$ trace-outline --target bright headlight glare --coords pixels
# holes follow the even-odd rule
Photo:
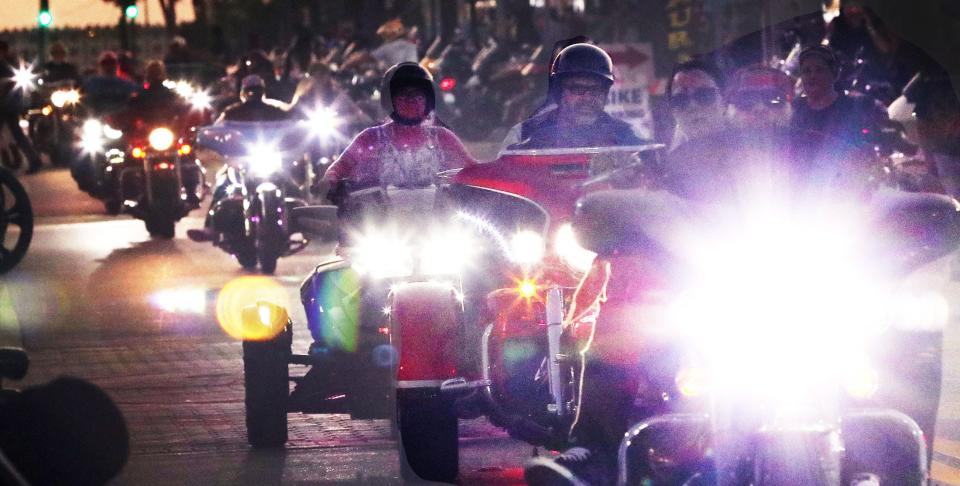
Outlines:
[[[844,385],[847,392],[851,397],[862,399],[869,399],[879,390],[879,375],[877,371],[871,367],[867,366],[859,366],[847,372],[844,378]]]
[[[357,237],[357,243],[351,250],[352,265],[360,274],[369,275],[374,278],[397,278],[410,276],[413,272],[414,268],[413,254],[410,247],[398,238],[382,233],[371,233]]]
[[[681,369],[676,376],[675,381],[678,390],[684,397],[699,397],[704,395],[708,392],[709,381],[706,370],[700,368],[692,367]]]
[[[948,320],[950,311],[947,299],[940,293],[930,291],[928,292],[907,293],[895,296],[890,302],[889,316],[891,325],[899,329],[915,331],[942,331]]]
[[[211,108],[212,104],[212,98],[208,92],[204,91],[196,91],[190,95],[188,99],[190,104],[193,109],[200,110]]]
[[[453,228],[448,230],[434,233],[431,237],[426,240],[420,251],[420,270],[427,275],[450,275],[457,274],[464,270],[473,260],[477,242],[469,232]]]
[[[530,230],[522,230],[513,235],[510,241],[510,256],[512,261],[519,264],[534,264],[538,262],[543,258],[544,252],[544,241],[542,235]]]
[[[103,124],[99,120],[93,119],[89,119],[84,122],[82,127],[82,131],[85,136],[100,137],[103,130]]]
[[[575,269],[584,272],[590,269],[596,254],[583,248],[577,241],[573,230],[571,224],[564,224],[558,230],[556,235],[555,246],[558,255],[569,265]]]
[[[339,133],[338,128],[341,120],[336,111],[327,107],[321,107],[308,113],[308,120],[311,130],[314,135],[323,139],[334,137]]]
[[[247,157],[250,169],[254,173],[263,176],[269,175],[279,170],[282,165],[282,161],[281,156],[275,147],[264,144],[257,144],[250,148]]]
[[[54,106],[58,108],[62,108],[67,102],[67,92],[62,90],[58,90],[51,94],[50,101]]]
[[[149,133],[148,138],[149,143],[152,148],[159,151],[163,151],[169,149],[173,144],[175,140],[175,137],[172,131],[162,127],[154,129]]]

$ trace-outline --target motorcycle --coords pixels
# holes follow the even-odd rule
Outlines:
[[[176,222],[198,207],[205,191],[205,170],[193,152],[193,144],[189,135],[177,135],[175,124],[148,123],[142,120],[135,120],[129,133],[120,132],[115,144],[103,153],[106,164],[103,168],[103,190],[97,195],[103,200],[108,212],[114,214],[124,212],[144,221],[146,228],[150,235],[169,239],[174,237]],[[95,126],[85,126],[86,136],[92,137]],[[109,126],[104,125],[102,130],[109,131]]]
[[[0,168],[0,248],[0,274],[8,272],[18,264],[26,254],[32,239],[33,229],[33,216],[32,207],[27,192],[12,172],[4,168]]]
[[[317,206],[295,209],[294,217],[305,233],[340,235],[342,245],[336,257],[320,264],[303,282],[300,291],[309,329],[316,340],[306,355],[292,352],[292,324],[285,309],[269,302],[256,302],[245,310],[243,327],[251,332],[243,342],[248,440],[254,447],[281,447],[287,439],[287,413],[349,413],[352,417],[396,419],[401,443],[401,470],[405,478],[453,482],[459,469],[458,419],[484,415],[515,436],[542,445],[563,441],[557,412],[555,396],[545,389],[546,372],[536,373],[548,352],[543,336],[546,295],[550,288],[573,290],[593,256],[577,245],[570,228],[575,200],[586,191],[623,183],[638,163],[636,153],[651,154],[656,146],[504,152],[497,161],[439,174],[436,189],[347,188],[337,207]],[[561,370],[549,365],[554,385]],[[341,223],[337,232],[333,229],[337,214]],[[552,327],[550,342],[559,336]],[[289,380],[298,384],[291,393]]]
[[[938,394],[923,388],[939,385],[941,332],[947,318],[947,301],[911,275],[917,269],[954,251],[960,243],[960,213],[956,202],[946,196],[879,191],[866,206],[855,209],[835,204],[797,208],[759,202],[717,213],[658,192],[591,193],[580,202],[573,228],[586,248],[599,254],[593,270],[599,275],[584,300],[595,304],[589,318],[572,324],[570,330],[593,343],[595,327],[607,331],[601,347],[622,349],[637,369],[635,405],[648,413],[625,434],[619,449],[618,484],[734,485],[738,484],[887,485],[927,485],[929,445],[925,440],[935,421]],[[622,268],[644,269],[632,274]]]
[[[34,94],[34,107],[28,110],[26,118],[29,124],[28,133],[37,152],[46,153],[54,166],[69,166],[74,158],[74,135],[78,122],[81,118],[80,94],[70,80],[53,83],[45,83]]]
[[[309,243],[307,239],[295,236],[298,232],[290,217],[290,211],[294,208],[306,205],[310,195],[310,188],[314,181],[313,165],[310,156],[311,126],[309,122],[228,122],[199,129],[198,144],[226,156],[224,176],[228,184],[222,186],[227,193],[216,196],[218,200],[210,210],[212,228],[217,234],[214,245],[233,255],[244,269],[253,270],[259,263],[262,273],[271,274],[276,270],[278,258],[299,252]]]

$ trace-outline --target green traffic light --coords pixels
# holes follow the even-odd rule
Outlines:
[[[134,4],[135,5],[130,5],[126,6],[124,12],[127,18],[131,19],[135,19],[138,15],[139,11],[138,7]]]
[[[52,24],[53,20],[53,16],[50,12],[46,10],[42,10],[38,15],[38,22],[41,27],[48,27]]]

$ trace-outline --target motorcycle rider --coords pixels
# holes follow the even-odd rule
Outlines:
[[[793,86],[793,79],[785,73],[770,67],[757,64],[741,68],[733,74],[727,96],[729,119],[734,127],[749,130],[759,128],[768,129],[788,127],[792,116]]]
[[[163,83],[166,79],[166,71],[164,63],[158,60],[153,60],[148,63],[145,69],[145,81],[143,86],[134,94],[127,106],[126,118],[134,118],[156,120],[168,120],[187,112],[189,108],[180,96],[173,90],[167,87]]]
[[[704,60],[691,60],[676,65],[668,81],[666,92],[676,125],[670,146],[672,150],[685,142],[714,133],[725,128],[726,124],[724,113],[725,105],[723,97],[724,79],[719,69],[711,63]]]
[[[241,83],[240,102],[228,106],[214,124],[220,124],[231,121],[250,122],[275,122],[290,119],[290,113],[282,108],[285,103],[265,97],[266,84],[260,76],[252,74],[245,77]],[[187,235],[192,241],[205,242],[216,240],[217,235],[212,226],[212,215],[217,203],[227,195],[227,188],[231,185],[228,176],[228,166],[224,165],[216,174],[216,186],[211,197],[211,201],[203,229],[191,229],[187,231]]]
[[[597,485],[614,483],[618,447],[625,431],[639,419],[658,412],[654,410],[637,410],[635,400],[644,380],[638,366],[654,352],[629,339],[624,339],[638,323],[632,307],[620,304],[629,302],[641,282],[653,282],[657,277],[652,267],[644,268],[639,260],[626,257],[611,257],[596,260],[575,294],[565,326],[576,326],[585,314],[595,318],[594,331],[582,351],[583,361],[577,416],[570,432],[570,442],[575,446],[553,460],[534,458],[524,472],[530,485],[583,484]],[[748,67],[733,76],[728,91],[732,100],[728,113],[733,127],[690,139],[670,152],[655,185],[685,199],[715,203],[738,194],[756,173],[788,176],[788,185],[782,187],[806,194],[805,189],[817,190],[840,181],[867,179],[857,163],[846,164],[850,149],[825,140],[817,133],[797,133],[787,129],[792,81],[782,73],[759,67]]]
[[[430,123],[430,116],[435,106],[435,96],[432,75],[413,61],[394,65],[384,76],[384,84],[389,87],[390,105],[393,109],[388,122],[365,130],[358,135],[324,174],[323,180],[331,185],[330,200],[336,204],[343,198],[345,187],[342,182],[357,184],[391,185],[401,187],[421,187],[431,184],[436,173],[443,170],[463,167],[475,163],[458,138],[450,130]]]
[[[137,90],[137,85],[118,76],[119,62],[117,55],[111,51],[104,51],[100,56],[98,63],[99,74],[89,78],[81,85],[81,92],[85,104],[96,117],[116,112],[125,108],[130,98]]]
[[[888,121],[885,110],[869,97],[849,95],[836,89],[836,84],[840,75],[839,63],[831,49],[825,46],[814,46],[806,49],[799,55],[799,70],[804,95],[794,101],[792,125],[797,129],[821,131],[840,138],[850,143],[859,144],[870,143],[873,135],[878,133],[883,123]]]
[[[232,104],[226,108],[218,119],[217,123],[224,121],[279,121],[288,119],[289,115],[286,104],[280,101],[266,97],[266,83],[260,75],[253,74],[247,76],[241,81],[240,102]]]
[[[902,91],[908,101],[915,104],[914,112],[917,120],[918,141],[927,159],[933,162],[945,192],[955,199],[960,198],[960,102],[949,74],[943,67],[931,66],[916,75]],[[932,454],[934,433],[939,402],[941,378],[942,331],[926,337],[926,343],[915,339],[915,344],[925,351],[924,355],[936,359],[927,368],[930,372],[921,378],[917,376],[905,381],[909,386],[910,390],[902,390],[900,396],[894,397],[894,407],[913,417],[924,432],[928,447],[928,454]],[[960,271],[960,259],[954,257],[951,262],[951,272],[955,281]],[[904,360],[918,361],[909,357]]]
[[[76,66],[66,60],[67,52],[65,47],[61,42],[56,42],[50,46],[49,52],[51,60],[43,65],[43,78],[46,83],[53,83],[61,81],[70,81],[72,85],[78,85],[81,79]]]
[[[557,109],[542,113],[524,122],[521,127],[522,141],[509,147],[509,149],[530,149],[638,145],[643,143],[628,123],[614,118],[604,111],[609,91],[614,82],[613,65],[609,55],[600,48],[590,44],[580,43],[564,48],[557,57],[551,68],[551,79],[559,88]]]
[[[565,48],[571,45],[581,43],[592,43],[590,37],[579,35],[574,37],[560,40],[554,43],[552,54],[549,60],[547,72],[548,76],[547,89],[546,97],[541,105],[532,113],[526,118],[528,120],[556,108],[559,95],[559,89],[550,69],[561,51]],[[501,152],[511,145],[518,143],[526,137],[521,134],[524,120],[511,127],[501,144]]]

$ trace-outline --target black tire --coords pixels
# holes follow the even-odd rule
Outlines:
[[[245,386],[245,414],[248,442],[253,448],[282,448],[288,439],[287,417],[289,393],[289,380],[288,365],[291,355],[292,333],[289,326],[280,335],[269,341],[243,341],[244,378]]]
[[[122,204],[120,200],[115,198],[110,198],[105,200],[104,199],[104,204],[105,210],[108,215],[116,215],[120,214],[122,208]]]
[[[175,235],[175,227],[176,221],[172,218],[160,216],[155,216],[153,217],[148,217],[145,221],[145,225],[148,232],[151,236],[166,239],[172,239]]]
[[[245,238],[238,246],[234,255],[238,262],[245,270],[250,271],[255,270],[258,262],[256,250],[251,238]]]
[[[445,399],[441,396],[438,389],[418,389],[416,390],[397,390],[397,420],[400,437],[399,444],[401,474],[404,479],[413,481],[422,480],[449,483],[456,482],[459,466],[458,420],[451,400]]]
[[[278,259],[276,255],[262,254],[257,257],[260,263],[261,272],[264,274],[271,275],[275,273]]]
[[[25,189],[11,172],[0,168],[0,273],[4,273],[10,270],[20,262],[26,254],[32,239],[33,227],[33,216],[31,203]],[[6,236],[8,229],[11,225],[19,227],[19,233],[14,241],[8,244]]]
[[[259,223],[256,228],[256,254],[263,274],[272,274],[276,271],[277,261],[280,255],[280,248],[287,238],[278,223],[277,214],[277,204],[282,204],[282,199],[271,197],[261,200],[260,208],[261,208]]]

